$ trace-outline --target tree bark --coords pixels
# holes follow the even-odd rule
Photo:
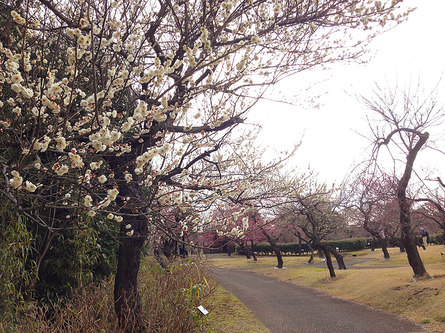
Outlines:
[[[325,256],[328,269],[329,269],[330,276],[331,278],[336,277],[336,276],[331,258],[329,249],[326,246],[318,245],[319,248],[321,248]]]
[[[376,238],[381,247],[382,251],[384,255],[384,259],[390,259],[390,256],[387,247],[387,239],[382,237],[380,233],[368,227],[365,227],[365,230],[369,232],[373,237],[373,239]]]
[[[254,245],[253,240],[251,240],[251,244],[250,249],[251,247],[252,254],[254,261],[258,261],[257,260],[256,254],[254,250]]]
[[[379,243],[381,246],[382,251],[384,255],[384,259],[390,259],[390,255],[387,248],[387,241],[386,237],[385,239],[380,236],[378,236],[376,237],[379,242]]]
[[[346,265],[345,267],[344,259],[343,255],[342,255],[335,249],[331,247],[327,247],[329,251],[329,252],[333,254],[337,262],[339,270],[346,270]]]
[[[418,134],[419,139],[413,148],[407,153],[407,160],[402,178],[400,180],[397,187],[397,196],[400,213],[401,234],[402,242],[406,250],[408,261],[414,273],[415,277],[429,277],[417,249],[416,239],[412,232],[411,221],[411,209],[409,200],[406,196],[406,192],[413,168],[414,163],[417,153],[426,142],[429,136],[428,132],[422,134]]]
[[[311,243],[307,242],[307,245],[310,252],[310,258],[308,260],[308,264],[313,264],[314,262],[314,250],[310,244]]]
[[[137,281],[140,263],[142,248],[148,232],[147,223],[144,217],[133,217],[131,221],[124,220],[121,225],[121,235],[122,239],[119,247],[118,256],[118,262],[115,280],[114,293],[115,309],[119,322],[119,326],[123,332],[130,333],[134,333],[143,332],[145,327],[142,315],[142,309],[140,301],[140,297],[138,291],[138,281]],[[127,223],[131,225],[134,232],[131,237],[125,235],[129,230],[125,228]]]
[[[275,241],[271,240],[269,240],[269,242],[276,255],[277,259],[277,265],[276,267],[281,269],[282,267],[283,269],[283,260],[281,252]]]

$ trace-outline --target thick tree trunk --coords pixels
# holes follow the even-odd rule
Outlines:
[[[418,152],[428,139],[429,135],[427,132],[422,134],[418,134],[419,138],[414,147],[409,151],[405,168],[404,173],[399,182],[397,189],[397,196],[400,213],[401,234],[402,242],[406,250],[408,261],[413,270],[415,277],[429,277],[417,249],[417,246],[415,237],[412,233],[411,220],[411,210],[410,203],[406,196],[406,192],[413,168],[414,161]]]
[[[148,229],[146,221],[144,217],[133,217],[131,221],[124,219],[121,225],[121,236],[122,238],[119,249],[117,270],[115,278],[114,294],[115,310],[119,321],[119,325],[123,332],[130,333],[144,332],[144,324],[137,281],[143,244],[146,238]],[[131,224],[133,232],[133,236],[127,236],[126,233],[130,229],[126,229],[126,224]]]
[[[384,255],[384,259],[390,259],[390,255],[387,248],[387,241],[386,237],[385,239],[380,236],[378,236],[376,237],[381,247],[382,251]]]
[[[343,255],[342,255],[335,249],[331,247],[328,247],[329,252],[333,254],[337,262],[339,270],[346,270],[346,265],[345,267],[344,259]]]
[[[283,269],[283,260],[281,252],[275,241],[270,241],[269,239],[269,242],[276,255],[277,259],[277,265],[276,267],[281,269],[282,267]]]
[[[415,277],[430,277],[426,270],[417,248],[417,241],[414,235],[408,234],[403,234],[403,227],[402,229],[402,242],[406,250],[407,255],[409,264],[414,272]],[[411,228],[408,230],[411,231]]]
[[[321,248],[325,256],[328,269],[329,269],[330,276],[331,278],[336,277],[336,276],[331,258],[329,249],[325,246],[321,246],[320,244],[319,248]]]

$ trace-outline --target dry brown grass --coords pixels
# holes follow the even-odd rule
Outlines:
[[[156,265],[153,259],[148,258],[142,263],[139,278],[141,300],[143,308],[146,331],[150,333],[195,332],[238,332],[239,325],[245,323],[253,329],[248,332],[267,332],[250,311],[235,298],[221,288],[217,288],[216,282],[207,277],[206,267],[198,262],[188,260],[175,262],[167,269],[163,269]],[[72,298],[67,302],[56,304],[51,309],[34,306],[29,308],[27,312],[18,313],[17,323],[0,323],[0,332],[11,333],[43,332],[48,333],[96,333],[101,332],[108,333],[119,332],[116,315],[114,311],[113,292],[113,279],[97,285],[92,285],[75,291]],[[208,317],[203,317],[197,308],[199,304],[211,311]],[[233,311],[242,316],[244,320],[240,323],[234,320]],[[222,327],[229,330],[218,330]]]
[[[239,256],[234,258],[220,257],[212,259],[211,263],[219,267],[229,267],[246,268],[256,273],[274,277],[281,280],[318,289],[337,297],[352,300],[401,315],[418,323],[424,324],[428,332],[445,332],[445,264],[439,252],[445,252],[445,246],[429,246],[426,251],[420,249],[420,253],[428,271],[435,279],[415,282],[411,280],[413,273],[406,260],[406,254],[398,252],[398,249],[390,249],[392,258],[388,260],[383,260],[381,251],[363,251],[356,253],[357,257],[346,257],[347,261],[356,260],[371,259],[359,265],[360,269],[349,269],[345,271],[336,270],[338,278],[330,279],[326,268],[307,265],[305,257],[284,257],[285,269],[279,270],[272,267],[277,264],[274,257],[260,257],[259,262],[255,264],[251,261]],[[320,259],[316,259],[316,263],[320,264]]]

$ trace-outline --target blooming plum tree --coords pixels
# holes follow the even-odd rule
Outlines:
[[[0,79],[2,91],[0,122],[0,166],[2,171],[1,190],[5,207],[25,216],[33,223],[54,233],[59,228],[89,228],[93,219],[105,219],[120,223],[118,264],[115,282],[116,309],[121,325],[126,321],[127,331],[136,332],[143,329],[137,282],[141,250],[148,233],[149,224],[162,227],[162,219],[156,219],[156,212],[169,207],[199,212],[221,199],[235,198],[249,187],[249,182],[221,174],[220,165],[231,163],[231,158],[218,153],[230,139],[234,127],[238,125],[268,86],[287,76],[316,66],[359,56],[367,42],[389,21],[400,22],[407,15],[398,10],[402,0],[378,1],[333,0],[288,2],[279,0],[261,1],[242,0],[190,1],[150,0],[145,2],[121,1],[64,1],[31,0],[18,2],[8,1],[1,3],[3,26],[9,27],[0,32]],[[192,229],[199,223],[194,212],[183,220],[182,228]],[[59,224],[50,224],[50,217]],[[360,32],[352,35],[351,28]]]

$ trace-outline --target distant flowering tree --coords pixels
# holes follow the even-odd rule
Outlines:
[[[150,224],[162,227],[162,219],[157,219],[157,212],[168,207],[196,211],[184,220],[182,228],[193,229],[197,214],[220,200],[235,198],[250,185],[239,176],[221,173],[232,161],[224,147],[230,140],[234,127],[242,122],[247,112],[270,85],[287,76],[313,67],[359,56],[367,42],[389,21],[400,22],[406,16],[397,9],[402,0],[380,1],[335,0],[290,2],[281,0],[261,1],[240,0],[194,1],[61,1],[37,0],[33,1],[6,1],[1,4],[0,61],[0,78],[2,93],[0,120],[0,156],[2,204],[27,218],[33,223],[52,232],[60,228],[90,228],[92,219],[106,219],[120,224],[118,264],[115,282],[116,310],[121,323],[131,332],[142,331],[143,323],[137,287],[137,277],[141,252]],[[351,28],[361,32],[351,35]]]
[[[387,237],[394,236],[396,231],[399,230],[397,217],[398,211],[398,205],[395,196],[395,185],[388,175],[383,175],[360,173],[356,180],[352,182],[349,189],[347,206],[352,209],[355,220],[359,225],[376,239],[381,247],[385,259],[389,259],[390,255],[387,249],[388,244]]]
[[[331,258],[331,253],[335,256],[339,269],[346,269],[342,255],[335,249],[321,242],[325,240],[340,229],[345,228],[345,219],[341,212],[343,199],[334,188],[328,188],[323,184],[312,184],[306,190],[296,194],[293,198],[293,202],[290,203],[282,213],[286,218],[288,224],[293,224],[293,228],[301,229],[306,239],[309,239],[312,246],[322,251],[326,257],[326,261],[331,277],[336,277]]]

